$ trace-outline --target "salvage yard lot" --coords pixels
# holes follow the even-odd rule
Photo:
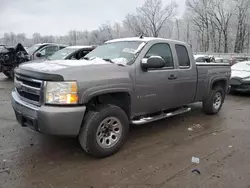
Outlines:
[[[0,74],[0,188],[14,188],[41,187],[60,188],[67,187],[72,188],[83,187],[104,188],[108,187],[119,188],[145,188],[154,187],[158,188],[185,187],[217,187],[230,187],[245,188],[250,187],[250,173],[249,169],[250,163],[250,118],[249,114],[250,106],[250,96],[245,95],[227,96],[225,103],[221,112],[215,116],[208,116],[202,113],[200,103],[192,106],[193,110],[186,114],[146,125],[138,126],[131,126],[130,137],[120,152],[108,158],[102,159],[96,159],[83,153],[76,139],[49,137],[21,127],[16,123],[10,100],[10,93],[13,86],[12,81],[6,79]],[[200,164],[192,164],[190,159],[194,156],[200,158]],[[201,174],[191,172],[197,168]]]

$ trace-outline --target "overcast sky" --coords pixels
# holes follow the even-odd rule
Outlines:
[[[135,12],[136,7],[143,4],[144,0],[0,0],[0,37],[2,37],[4,32],[25,33],[30,36],[37,31],[43,35],[65,35],[70,29],[83,30],[90,30],[98,28],[102,23],[109,22],[111,23],[116,22],[122,22],[126,14]],[[185,9],[185,0],[175,0],[179,5],[179,15],[182,15]],[[164,4],[172,0],[163,0]]]

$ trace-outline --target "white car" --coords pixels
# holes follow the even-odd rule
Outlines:
[[[236,64],[231,67],[231,79],[230,81],[231,91],[248,92],[250,92],[250,61],[246,61],[244,62],[240,62]]]

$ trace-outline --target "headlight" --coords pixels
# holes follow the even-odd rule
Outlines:
[[[77,83],[75,82],[47,82],[46,84],[45,97],[46,101],[45,99],[46,104],[77,104],[78,102],[78,90]]]

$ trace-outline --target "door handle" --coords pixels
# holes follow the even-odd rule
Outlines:
[[[170,80],[174,80],[178,78],[174,75],[171,75],[167,78]]]

